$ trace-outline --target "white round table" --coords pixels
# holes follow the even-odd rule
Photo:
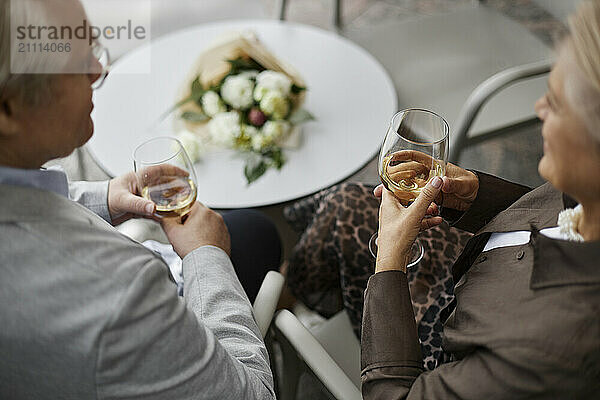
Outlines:
[[[336,34],[308,26],[270,20],[239,20],[202,25],[171,34],[126,55],[118,61],[104,85],[94,96],[95,109],[92,115],[96,126],[89,148],[99,165],[112,177],[133,170],[132,153],[137,145],[153,136],[147,128],[173,105],[178,91],[200,53],[222,34],[231,31],[254,30],[261,41],[278,57],[296,68],[309,87],[304,107],[318,119],[303,126],[303,144],[298,149],[286,151],[287,163],[280,171],[270,170],[252,185],[247,186],[243,172],[243,160],[231,153],[208,154],[195,166],[199,191],[198,200],[212,208],[223,209],[266,206],[300,198],[337,183],[355,173],[376,155],[390,120],[397,108],[397,98],[392,81],[381,65],[363,49]],[[161,136],[174,136],[171,119],[160,124],[164,127]],[[147,59],[151,59],[151,73],[131,75],[132,70],[142,70]]]

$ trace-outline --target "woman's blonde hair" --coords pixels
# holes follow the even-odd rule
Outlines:
[[[580,3],[575,13],[570,16],[568,20],[570,34],[560,50],[560,54],[567,62],[568,72],[565,79],[565,94],[569,102],[583,119],[590,134],[596,141],[600,143],[600,0],[585,0]]]

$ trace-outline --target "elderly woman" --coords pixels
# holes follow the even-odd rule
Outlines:
[[[381,194],[379,249],[374,276],[370,278],[366,289],[362,330],[362,391],[365,399],[389,399],[597,398],[600,385],[600,183],[596,175],[600,167],[600,1],[583,2],[570,20],[570,35],[559,48],[558,58],[549,78],[547,94],[536,103],[536,112],[543,123],[544,155],[539,164],[539,173],[549,182],[533,191],[483,174],[476,174],[451,166],[445,179],[434,178],[413,205],[403,208],[390,192],[378,188],[375,194]],[[421,355],[406,276],[406,256],[429,206],[442,190],[445,201],[458,200],[465,212],[455,225],[475,233],[454,265],[456,306],[445,322],[443,350],[451,355],[451,360],[428,372],[423,372]]]

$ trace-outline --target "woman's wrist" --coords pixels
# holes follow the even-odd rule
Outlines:
[[[405,273],[407,272],[408,256],[388,257],[380,256],[378,255],[375,267],[375,273],[387,271],[400,271]]]

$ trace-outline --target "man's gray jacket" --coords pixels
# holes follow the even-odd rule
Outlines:
[[[0,399],[274,399],[272,376],[265,347],[253,317],[251,306],[226,254],[218,248],[207,246],[190,253],[183,261],[185,298],[177,297],[175,285],[168,278],[168,268],[158,256],[119,233],[105,221],[77,202],[44,190],[0,184]],[[92,209],[105,207],[82,190],[76,196]]]

